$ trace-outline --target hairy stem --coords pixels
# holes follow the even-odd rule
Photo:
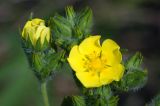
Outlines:
[[[46,82],[42,82],[41,85],[41,91],[43,98],[44,102],[44,106],[50,106],[49,103],[47,92]]]

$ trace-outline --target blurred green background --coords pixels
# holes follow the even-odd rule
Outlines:
[[[129,53],[133,53],[136,51],[141,51],[144,56],[144,66],[148,68],[149,74],[147,85],[138,92],[132,92],[124,93],[120,94],[119,106],[143,106],[153,98],[156,94],[160,92],[160,51],[160,0],[0,0],[0,106],[43,106],[43,102],[41,97],[39,84],[33,73],[29,68],[27,61],[20,44],[20,36],[19,32],[28,18],[31,12],[33,12],[35,17],[44,18],[51,15],[52,17],[57,11],[63,15],[64,15],[64,8],[68,5],[72,5],[78,10],[84,8],[85,6],[89,6],[92,8],[94,15],[94,21],[93,34],[101,34],[105,38],[112,38],[117,41],[121,48],[125,48],[129,49]],[[74,82],[71,77],[70,73],[64,71],[63,73],[61,72],[54,77],[52,81],[49,81],[49,93],[51,104],[55,106],[59,106],[64,96],[68,95],[77,94],[78,91]]]

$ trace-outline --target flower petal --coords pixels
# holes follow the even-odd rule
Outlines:
[[[36,31],[35,28],[31,27],[32,28],[28,28],[27,31],[29,38],[31,41],[31,42],[33,45],[34,47],[36,45],[35,34]]]
[[[119,49],[120,49],[119,45],[115,44],[117,43],[113,41],[114,40],[108,39],[104,41],[102,45],[102,54],[101,55],[103,59],[104,57],[107,61],[107,65],[111,65],[111,66],[115,64],[119,64],[122,60],[122,55]]]
[[[28,36],[27,37],[28,33],[27,35],[27,29],[31,27],[31,21],[28,21],[25,25],[22,32],[22,37],[26,39]]]
[[[114,74],[114,79],[115,81],[119,81],[122,77],[124,73],[125,68],[122,64],[118,64],[118,65],[112,67]]]
[[[50,36],[50,29],[48,27],[44,27],[44,30],[43,28],[40,35],[42,36],[40,36],[41,40],[41,44],[42,46],[46,38],[47,42],[49,42]]]
[[[32,24],[33,26],[38,25],[43,25],[44,27],[45,23],[44,20],[37,18],[33,19],[32,20]]]
[[[72,68],[75,72],[82,72],[86,70],[85,66],[84,68],[85,64],[85,60],[84,56],[79,53],[79,50],[77,45],[75,45],[71,50],[69,56],[68,61],[70,64]]]
[[[121,79],[124,73],[124,66],[121,64],[117,64],[119,65],[116,65],[112,67],[105,68],[105,69],[101,71],[100,76],[100,81],[102,85],[110,84],[113,80],[118,81]]]
[[[35,44],[40,37],[41,41],[43,38],[46,38],[42,36],[46,36],[46,35],[47,34],[43,33],[46,27],[44,26],[38,26],[36,32],[35,37],[34,35]],[[45,35],[43,35],[43,34],[44,34]],[[43,41],[44,41],[44,40],[43,39]]]
[[[79,46],[79,50],[81,54],[88,55],[92,55],[90,54],[97,53],[94,55],[96,55],[100,54],[101,50],[100,41],[99,41],[101,36],[97,36],[99,35],[95,36],[91,36],[82,41],[82,42]]]
[[[76,75],[77,77],[83,85],[87,88],[97,87],[101,86],[99,79],[99,76],[96,74],[95,74],[88,72],[80,72],[76,73]]]
[[[46,39],[49,43],[51,34],[50,32],[50,29],[51,28],[47,27],[48,28],[48,32],[46,38]]]
[[[110,69],[112,68],[107,68],[103,70],[100,72],[100,83],[103,85],[110,84],[114,79],[113,80],[114,74],[114,72]]]

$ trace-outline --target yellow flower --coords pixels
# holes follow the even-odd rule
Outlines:
[[[122,78],[124,71],[124,67],[121,63],[122,59],[122,54],[121,56],[120,48],[114,41],[110,39],[106,39],[102,44],[102,47],[100,44],[100,37],[102,37],[98,35],[96,36],[91,36],[82,41],[82,42],[79,46],[77,45],[73,46],[73,47],[70,52],[68,59],[68,61],[73,70],[74,70],[77,77],[83,85],[87,88],[98,87],[109,84],[113,81],[118,81]]]
[[[45,41],[46,38],[47,42],[49,42],[50,38],[50,28],[45,26],[45,24],[44,20],[36,18],[35,19],[31,19],[33,20],[27,22],[24,27],[22,33],[22,38],[26,39],[24,40],[29,40],[29,38],[33,46],[35,46],[38,40],[40,40],[41,45],[43,45]]]

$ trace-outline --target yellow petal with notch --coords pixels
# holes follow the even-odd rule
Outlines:
[[[83,40],[81,44],[79,46],[79,50],[81,54],[85,55],[89,55],[94,54],[95,55],[99,55],[101,51],[100,41],[100,37],[102,37],[98,35],[96,36],[91,36]]]
[[[117,43],[110,39],[105,40],[102,44],[102,55],[101,53],[102,58],[106,58],[107,61],[108,59],[107,64],[107,65],[111,65],[111,66],[115,64],[119,64],[122,60],[122,55],[121,54],[119,45],[117,45]]]
[[[69,56],[69,58],[67,59],[71,66],[75,72],[81,72],[86,71],[85,64],[85,57],[82,55],[80,53],[77,45],[75,45],[71,50]]]

